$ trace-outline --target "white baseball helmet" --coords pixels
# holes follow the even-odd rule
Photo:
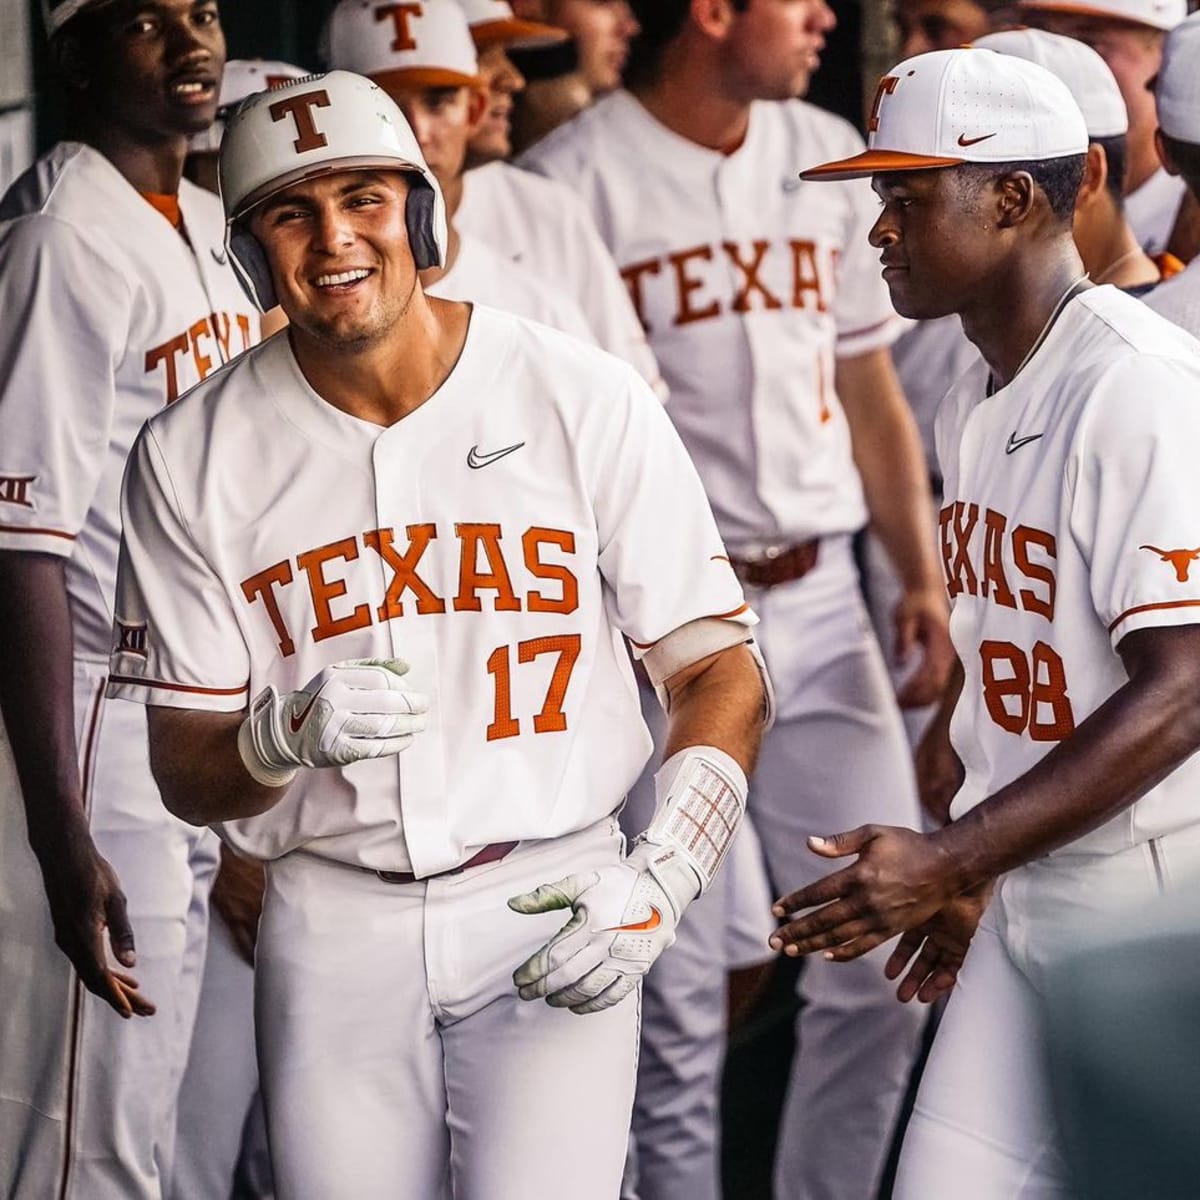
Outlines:
[[[383,90],[369,80],[349,72],[333,71],[324,74],[307,76],[249,97],[229,118],[221,148],[218,175],[227,224],[226,245],[237,275],[250,297],[263,312],[278,303],[263,248],[249,230],[246,218],[256,206],[288,186],[323,174],[358,169],[396,169],[412,176],[406,211],[407,232],[417,269],[444,265],[447,243],[447,222],[444,198],[401,111]]]
[[[190,136],[188,142],[188,154],[215,153],[219,151],[227,119],[240,103],[253,94],[308,75],[306,69],[284,62],[255,59],[230,59],[225,64],[220,91],[219,104],[213,124],[205,131]]]

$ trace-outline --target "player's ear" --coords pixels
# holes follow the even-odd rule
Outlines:
[[[733,5],[730,0],[690,0],[690,14],[692,22],[705,36],[721,42],[728,34],[736,15]]]
[[[1037,187],[1031,175],[1026,171],[1013,171],[999,176],[994,182],[994,197],[997,228],[1012,228],[1023,223],[1030,215],[1034,207]]]
[[[1174,161],[1169,149],[1164,140],[1162,128],[1156,128],[1154,135],[1155,146],[1160,163],[1169,175],[1178,176],[1180,172],[1178,166]]]
[[[489,100],[487,91],[483,88],[472,88],[469,93],[468,120],[469,133],[472,137],[476,133],[486,117]]]
[[[1085,160],[1084,175],[1076,199],[1076,209],[1085,208],[1105,193],[1108,177],[1108,165],[1107,156],[1102,146],[1094,142],[1089,144]]]
[[[51,62],[54,72],[65,87],[72,91],[86,91],[92,80],[91,65],[82,40],[69,28],[64,30],[51,40],[49,48]]]

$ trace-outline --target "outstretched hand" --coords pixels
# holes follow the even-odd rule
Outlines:
[[[915,929],[928,921],[961,890],[955,865],[932,837],[905,828],[876,825],[867,825],[825,838],[808,838],[810,850],[826,858],[858,855],[856,862],[778,900],[772,911],[781,918],[810,909],[816,909],[783,925],[770,939],[770,946],[792,956],[823,951],[827,960],[846,961],[857,958],[902,932]]]

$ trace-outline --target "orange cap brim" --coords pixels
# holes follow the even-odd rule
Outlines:
[[[479,22],[471,26],[471,33],[478,50],[497,44],[511,45],[521,47],[534,47],[560,43],[569,37],[568,31],[555,26],[516,18],[499,18]]]
[[[838,180],[862,178],[878,173],[944,168],[960,165],[968,160],[961,158],[928,156],[896,151],[870,149],[850,158],[826,163],[800,172],[800,178],[804,180]]]
[[[404,67],[374,73],[369,77],[387,93],[393,88],[448,88],[469,87],[476,88],[484,86],[482,77],[469,75],[450,69],[435,67]]]
[[[1022,11],[1037,11],[1091,17],[1131,27],[1161,30],[1165,27],[1122,14],[1083,3],[1073,3],[1069,0],[1018,0],[1018,9]]]

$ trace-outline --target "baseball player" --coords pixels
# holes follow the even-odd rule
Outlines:
[[[1127,160],[1125,185],[1127,217],[1146,253],[1156,255],[1167,249],[1185,191],[1183,184],[1164,170],[1155,151],[1154,134],[1157,124],[1152,82],[1160,67],[1165,35],[1187,15],[1187,0],[1020,0],[1019,9],[1026,23],[1087,42],[1104,58],[1117,80],[1128,111]]]
[[[684,0],[635,5],[642,28],[631,91],[613,94],[533,148],[528,165],[579,188],[622,270],[672,392],[669,411],[701,474],[731,556],[764,624],[763,649],[780,695],[780,720],[763,747],[751,805],[771,875],[780,882],[813,870],[803,837],[840,814],[875,812],[915,826],[919,820],[909,749],[879,647],[870,634],[849,541],[870,514],[905,580],[898,616],[905,641],[920,640],[928,651],[905,699],[927,702],[938,694],[950,657],[932,534],[934,521],[919,444],[887,356],[898,324],[863,246],[875,207],[865,185],[846,186],[836,197],[790,178],[787,165],[858,143],[848,125],[792,98],[804,91],[834,16],[821,0],[782,5],[763,0],[704,13]],[[920,1034],[920,1019],[899,1017],[879,961],[867,960],[850,976],[815,962],[799,982],[804,1004],[776,1174],[779,1197],[870,1194],[878,1180]],[[635,1117],[643,1199],[715,1195],[715,1093],[723,1045],[724,972],[705,968],[706,955],[672,954],[645,989],[643,1069]],[[708,940],[707,963],[723,963],[721,926],[696,911],[682,937]],[[845,1157],[823,1153],[824,1130],[835,1120],[845,1126]]]
[[[628,365],[548,328],[482,307],[425,298],[418,272],[442,264],[447,244],[442,195],[399,111],[375,84],[336,70],[251,98],[228,123],[220,161],[230,254],[260,308],[281,302],[290,328],[145,425],[126,478],[118,621],[145,629],[144,656],[116,648],[110,682],[113,694],[149,705],[151,748],[166,805],[196,824],[220,822],[226,839],[270,863],[255,965],[259,1044],[276,1186],[283,1197],[395,1197],[568,1195],[611,1200],[620,1181],[634,1083],[639,981],[670,939],[686,904],[713,878],[744,808],[745,781],[768,709],[762,674],[747,639],[753,623],[694,472],[659,403]],[[660,805],[644,836],[624,857],[614,814],[649,751],[624,637],[635,643],[671,710],[670,756],[659,772]]]
[[[512,152],[510,123],[514,96],[523,90],[526,82],[507,54],[509,48],[545,44],[563,36],[562,31],[537,23],[517,20],[505,0],[458,0],[469,21],[478,54],[478,72],[489,95],[484,115],[473,131],[469,145],[468,171],[462,178],[455,224],[461,232],[471,235],[577,302],[598,345],[631,363],[664,401],[668,391],[615,265],[597,231],[592,216],[570,188],[519,169],[506,162]]]
[[[629,0],[513,0],[513,8],[518,17],[547,24],[566,31],[575,43],[578,60],[577,71],[594,100],[621,87],[622,74],[629,60],[630,46],[640,27]]]
[[[929,999],[953,985],[980,904],[975,893],[999,879],[936,1037],[904,1143],[895,1193],[899,1200],[1073,1195],[1061,1156],[1040,1028],[1039,993],[1048,968],[1166,888],[1179,871],[1200,864],[1195,751],[1200,745],[1200,575],[1194,571],[1196,458],[1200,451],[1200,344],[1113,286],[1091,286],[1072,239],[1073,200],[1084,174],[1089,134],[1071,92],[1034,62],[969,48],[906,59],[880,80],[873,133],[867,151],[804,172],[813,181],[870,175],[883,206],[870,235],[898,312],[917,318],[957,313],[983,358],[946,396],[936,434],[945,480],[941,553],[960,665],[951,736],[964,772],[947,827],[930,834],[872,824],[810,843],[835,872],[779,901],[778,915],[816,908],[782,927],[777,945],[847,962],[903,931],[888,971],[906,975],[900,997]]]
[[[0,204],[0,362],[0,619],[6,632],[0,699],[6,738],[0,739],[0,1009],[0,1193],[11,1199],[160,1200],[170,1158],[176,1095],[187,1054],[204,946],[208,884],[215,862],[215,840],[164,813],[148,767],[145,719],[136,709],[104,703],[119,536],[118,491],[127,453],[142,422],[257,339],[258,320],[226,263],[220,203],[180,178],[188,138],[214,119],[225,46],[214,4],[163,0],[148,11],[124,0],[92,4],[63,0],[45,9],[51,52],[65,90],[70,134],[13,184]],[[136,656],[142,632],[132,627],[117,632]]]
[[[932,50],[954,48],[973,42],[998,26],[993,13],[1010,6],[996,0],[898,0],[891,8],[903,57],[909,57]]]
[[[412,9],[381,5],[371,0],[342,0],[332,11],[323,34],[324,54],[329,67],[361,73],[379,84],[399,105],[415,135],[425,161],[436,176],[447,206],[448,246],[445,267],[427,270],[421,282],[429,294],[448,299],[480,302],[542,322],[594,343],[586,318],[568,294],[543,283],[520,264],[509,263],[481,240],[458,232],[455,217],[461,199],[463,173],[470,133],[483,117],[487,99],[478,76],[476,53],[464,12],[451,0],[430,0]]]
[[[1193,197],[1200,203],[1200,18],[1194,14],[1168,34],[1161,67],[1156,80],[1157,109],[1160,125],[1156,138],[1166,169],[1183,179]],[[1150,307],[1196,336],[1200,336],[1200,261],[1194,258],[1181,275],[1162,284],[1145,298]]]

